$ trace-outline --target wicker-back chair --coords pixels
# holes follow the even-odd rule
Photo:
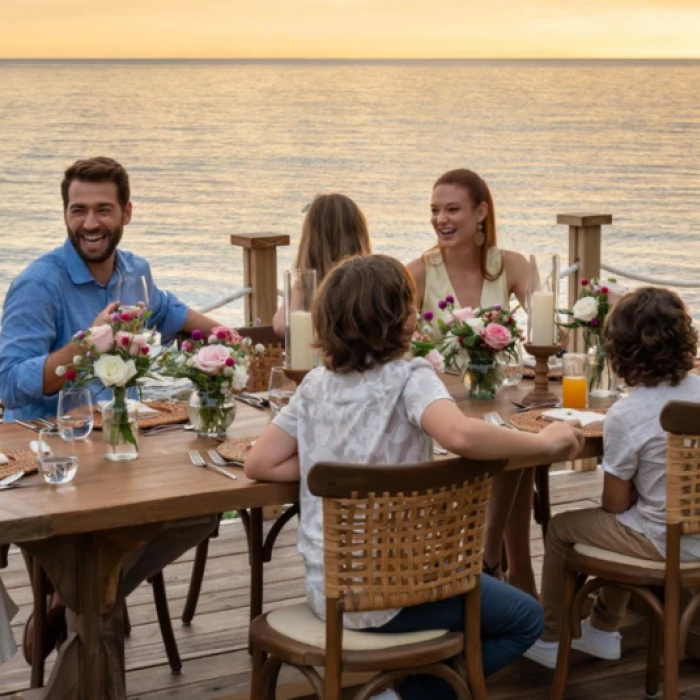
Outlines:
[[[364,700],[406,675],[437,675],[451,684],[459,698],[485,698],[480,637],[480,579],[486,510],[492,474],[505,467],[505,462],[476,463],[460,458],[435,463],[383,466],[340,464],[316,464],[307,478],[310,491],[323,499],[323,516],[326,622],[319,620],[306,603],[281,609],[257,618],[251,627],[254,659],[251,700],[273,700],[279,670],[283,662],[297,667],[310,682],[319,698],[334,700],[340,699],[342,671],[379,672],[354,695],[355,700]],[[443,600],[457,595],[465,595],[465,622],[463,632],[431,631],[389,635],[342,629],[342,613],[389,609]],[[325,666],[324,680],[313,668]],[[457,671],[444,663],[453,659]]]
[[[270,561],[273,546],[277,536],[286,523],[298,513],[298,505],[295,504],[285,510],[270,530],[262,548],[262,557],[260,561],[258,547],[250,547],[251,537],[262,539],[262,521],[260,512],[237,511],[245,526],[248,539],[251,568],[251,620],[262,612],[262,589],[263,563]],[[250,337],[253,345],[262,344],[265,348],[263,353],[255,356],[252,361],[248,391],[253,392],[267,391],[271,369],[276,366],[282,366],[284,359],[284,341],[276,335],[272,326],[250,326],[237,329],[242,337]],[[188,592],[181,618],[184,625],[191,624],[198,603],[208,555],[209,537],[197,545]],[[217,527],[211,537],[219,536]]]
[[[565,695],[571,639],[581,637],[581,611],[585,600],[592,592],[604,587],[617,587],[637,595],[648,603],[652,612],[646,676],[646,695],[651,698],[657,694],[659,685],[659,665],[663,638],[664,660],[664,697],[672,700],[678,697],[678,664],[685,647],[690,623],[700,604],[700,590],[694,592],[681,617],[680,610],[681,588],[700,587],[700,561],[680,562],[680,536],[700,534],[700,403],[673,401],[664,406],[660,419],[667,436],[666,496],[667,548],[665,562],[649,561],[626,556],[591,546],[576,545],[567,553],[562,625],[558,657],[552,693],[553,700],[561,700]],[[659,600],[648,587],[664,586],[664,601]],[[576,592],[577,579],[592,577]]]

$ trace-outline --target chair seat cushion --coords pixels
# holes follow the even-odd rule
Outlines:
[[[656,561],[643,559],[625,555],[593,546],[582,544],[574,544],[574,551],[581,555],[602,561],[608,561],[628,566],[658,571],[663,571],[666,565],[664,561]],[[700,569],[700,562],[693,561],[689,562],[681,562],[681,571]]]
[[[266,621],[271,628],[292,640],[318,648],[325,649],[325,642],[326,624],[311,609],[305,602],[297,605],[287,607],[276,610],[266,615]],[[399,634],[386,634],[344,629],[343,634],[343,651],[360,651],[383,650],[396,647],[420,643],[436,639],[448,634],[448,630],[432,630]]]

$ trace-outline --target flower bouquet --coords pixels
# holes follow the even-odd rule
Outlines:
[[[245,389],[248,379],[251,352],[259,353],[265,350],[261,345],[251,349],[252,341],[248,338],[243,338],[234,330],[224,327],[215,327],[207,337],[199,330],[194,330],[190,338],[181,343],[180,349],[166,352],[163,358],[162,373],[168,376],[188,379],[196,386],[189,401],[189,413],[192,424],[198,429],[200,436],[223,437],[235,417],[236,407],[232,393]]]
[[[482,309],[454,308],[455,300],[453,296],[449,295],[438,303],[439,308],[449,314],[448,320],[438,319],[437,323],[443,338],[437,343],[447,367],[458,369],[473,398],[493,398],[503,379],[498,360],[498,354],[517,357],[517,343],[522,339],[522,332],[518,327],[512,312],[497,305]],[[424,315],[425,320],[430,321],[433,317],[432,312],[428,311]]]
[[[585,346],[588,354],[587,366],[588,393],[593,397],[607,398],[616,396],[617,381],[604,348],[603,338],[605,321],[613,302],[626,292],[626,288],[617,284],[614,278],[602,283],[598,278],[582,279],[579,297],[571,310],[560,310],[574,320],[560,324],[563,328],[574,329],[582,329]]]
[[[102,423],[104,439],[107,447],[106,458],[112,461],[129,461],[138,458],[138,409],[127,401],[127,389],[136,385],[140,379],[150,376],[154,363],[150,346],[154,339],[153,333],[144,327],[151,312],[141,303],[138,309],[117,311],[112,314],[108,323],[79,331],[73,338],[73,342],[81,348],[83,354],[76,354],[70,364],[57,367],[56,374],[77,385],[84,385],[97,381],[112,391],[113,398],[102,409]]]

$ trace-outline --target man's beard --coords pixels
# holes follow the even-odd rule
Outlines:
[[[111,230],[103,225],[98,231],[87,234],[80,230],[74,232],[67,226],[67,232],[69,239],[75,250],[84,262],[87,264],[104,262],[110,258],[121,241],[123,233],[123,225]],[[101,235],[106,235],[108,238],[106,247],[100,252],[92,254],[83,251],[81,245],[81,239],[85,236],[92,238]]]

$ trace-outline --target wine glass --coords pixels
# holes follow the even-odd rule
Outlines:
[[[120,302],[120,308],[124,311],[131,311],[136,312],[145,306],[147,308],[149,304],[148,286],[146,277],[142,275],[119,275],[115,287],[116,300]]]
[[[273,367],[270,374],[268,400],[275,416],[289,403],[296,390],[296,384],[286,376],[285,372],[283,367]]]
[[[91,393],[88,388],[70,387],[62,389],[59,393],[57,413],[57,423],[59,428],[72,428],[75,440],[85,440],[90,434],[93,428],[94,419]]]

